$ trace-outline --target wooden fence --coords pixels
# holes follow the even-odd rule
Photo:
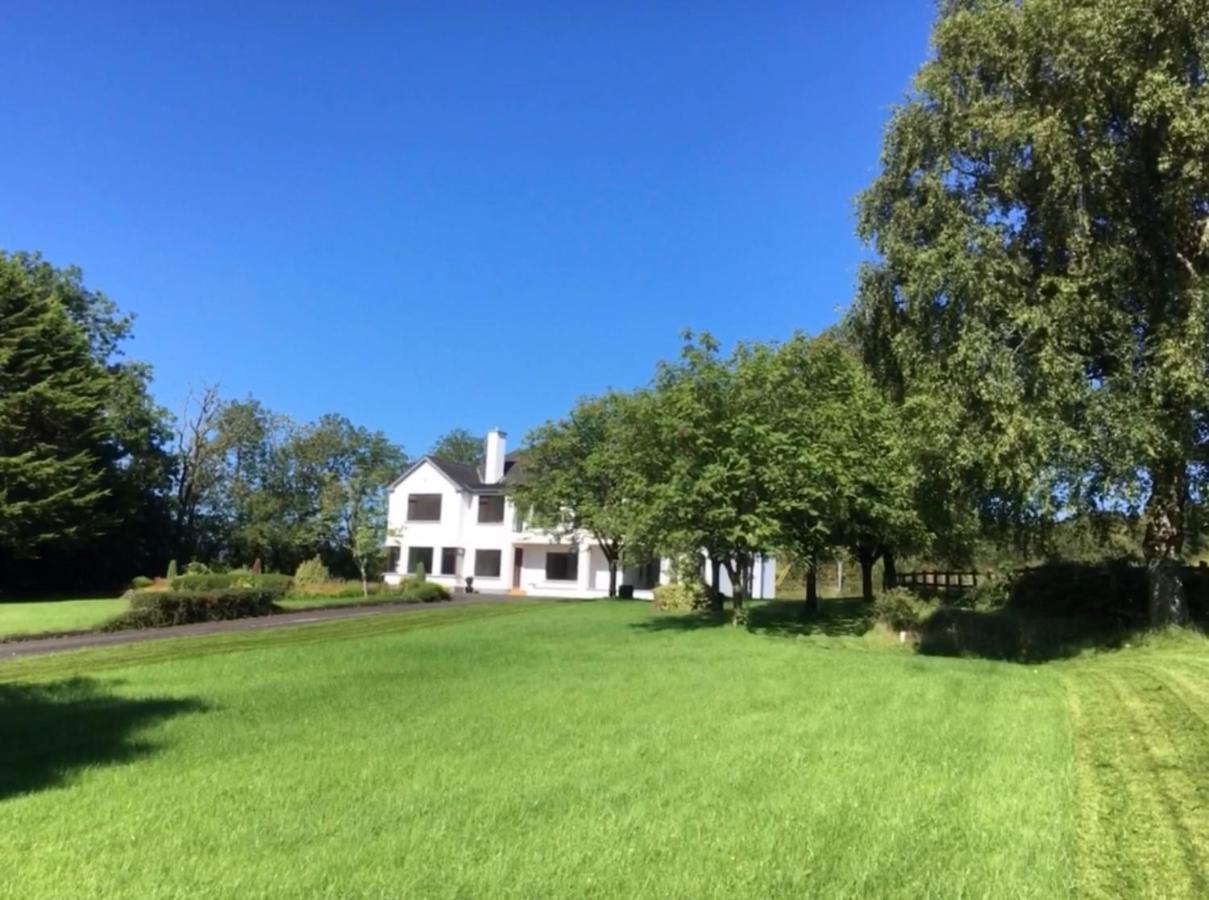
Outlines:
[[[919,590],[955,593],[962,592],[978,584],[980,573],[973,571],[920,571],[897,573],[896,581],[897,585],[915,590]]]

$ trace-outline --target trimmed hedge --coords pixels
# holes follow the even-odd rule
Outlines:
[[[280,596],[280,591],[261,589],[226,589],[207,591],[173,591],[139,594],[132,598],[130,610],[105,624],[102,630],[111,631],[168,626],[272,615],[279,610],[275,602]]]
[[[259,590],[274,591],[279,594],[283,594],[293,588],[293,578],[288,575],[275,573],[257,574],[247,571],[238,571],[227,573],[202,573],[177,576],[171,583],[174,591],[214,591],[232,589]]]

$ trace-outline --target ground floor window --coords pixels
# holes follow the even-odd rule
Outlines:
[[[574,552],[547,552],[546,557],[546,579],[552,581],[576,581],[578,577],[578,554]]]
[[[433,554],[434,552],[432,547],[410,547],[408,551],[407,564],[407,574],[414,574],[418,566],[423,564],[425,573],[433,573]]]
[[[440,575],[456,575],[459,549],[447,547],[442,549]]]
[[[501,550],[476,550],[474,571],[475,577],[485,577],[498,578],[501,573]]]
[[[397,572],[400,559],[400,548],[397,546],[391,546],[386,548],[385,571],[391,573]]]
[[[659,585],[660,573],[660,562],[657,558],[636,567],[634,574],[634,587],[641,589],[647,589],[655,587]]]

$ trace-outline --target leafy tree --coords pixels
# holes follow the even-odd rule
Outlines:
[[[386,534],[385,484],[404,467],[406,460],[401,448],[391,443],[382,433],[355,426],[343,417],[330,415],[322,417],[315,427],[317,431],[330,435],[333,452],[328,461],[321,501],[321,519],[326,525],[331,545],[349,556],[355,565],[362,581],[363,593],[368,596],[368,578],[383,557]]]
[[[742,365],[756,350],[742,346],[729,358],[720,357],[718,344],[707,332],[696,336],[686,333],[680,361],[660,364],[646,414],[648,422],[636,444],[646,485],[642,503],[650,511],[643,523],[646,544],[670,554],[705,550],[713,564],[714,605],[719,607],[718,567],[725,566],[731,579],[736,618],[750,592],[755,559],[775,544],[779,536],[773,491],[760,456],[766,448],[770,429],[765,419],[764,385]]]
[[[635,463],[634,448],[642,425],[633,396],[615,392],[579,401],[566,418],[540,426],[527,436],[523,480],[513,488],[513,501],[540,527],[573,533],[586,530],[598,543],[609,565],[609,597],[617,595],[618,571],[638,525],[636,519],[643,511],[637,495],[639,473]]]
[[[468,429],[458,427],[451,430],[440,437],[430,450],[428,455],[451,461],[477,466],[483,465],[484,459],[484,440],[472,434]]]
[[[1209,5],[1187,0],[944,0],[933,36],[934,56],[918,73],[913,91],[888,125],[880,174],[860,200],[860,230],[879,256],[863,273],[855,316],[870,356],[887,380],[899,383],[907,411],[930,420],[963,482],[979,486],[984,514],[1024,522],[1063,508],[1143,508],[1152,622],[1184,621],[1188,613],[1179,573],[1188,503],[1205,489],[1209,398],[1209,83]]]

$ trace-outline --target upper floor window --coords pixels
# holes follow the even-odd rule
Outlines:
[[[481,495],[478,499],[478,523],[500,523],[504,521],[505,505],[505,497],[501,495]]]
[[[438,522],[441,518],[441,502],[442,498],[440,494],[410,494],[408,498],[407,511],[407,520],[413,522]]]

